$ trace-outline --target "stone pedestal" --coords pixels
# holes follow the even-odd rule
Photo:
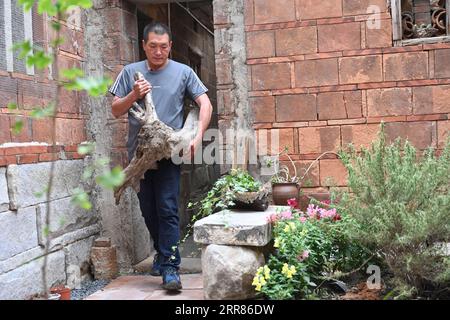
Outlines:
[[[118,271],[116,250],[115,246],[112,246],[110,239],[106,238],[100,238],[95,240],[93,246],[91,250],[91,260],[93,267],[94,279],[112,279],[118,276]]]
[[[194,241],[203,244],[202,255],[202,265],[204,292],[205,299],[217,300],[230,299],[250,299],[255,297],[255,290],[251,284],[257,269],[265,264],[263,251],[272,239],[272,232],[271,225],[268,221],[268,217],[280,209],[285,210],[289,208],[284,206],[270,206],[267,210],[262,212],[231,210],[224,210],[197,221],[194,225]]]

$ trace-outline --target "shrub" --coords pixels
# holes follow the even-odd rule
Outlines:
[[[340,156],[349,173],[348,183],[351,193],[347,192],[339,195],[341,199],[337,207],[343,215],[351,215],[355,222],[350,232],[353,239],[380,252],[389,269],[399,286],[412,286],[417,293],[422,294],[429,288],[448,290],[450,263],[449,256],[444,252],[450,237],[450,138],[440,156],[436,158],[434,149],[428,148],[420,158],[415,149],[408,141],[404,142],[398,139],[391,145],[386,144],[383,124],[378,138],[369,149],[363,149],[359,155],[351,146],[348,152],[341,152]]]

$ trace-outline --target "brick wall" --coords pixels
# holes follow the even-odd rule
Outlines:
[[[86,140],[85,123],[88,116],[86,111],[81,106],[79,93],[63,90],[57,110],[56,119],[56,140],[58,147],[53,149],[45,144],[51,145],[51,119],[32,119],[29,114],[33,108],[46,106],[54,99],[56,91],[55,83],[49,75],[49,70],[39,71],[35,68],[34,75],[26,74],[18,62],[12,71],[0,70],[0,125],[2,129],[0,135],[0,167],[12,164],[21,164],[43,162],[60,159],[78,159],[82,157],[76,153],[77,145],[81,142]],[[83,31],[79,12],[73,12],[66,21],[62,21],[61,36],[65,41],[61,48],[58,58],[59,68],[81,67],[85,58],[83,39]],[[32,26],[34,44],[40,47],[46,47],[53,32],[46,24],[43,18],[36,14],[36,6],[32,12],[33,20]],[[23,129],[19,134],[15,134],[8,129],[18,120],[23,122]],[[8,103],[15,103],[18,108],[11,112],[7,107]],[[7,143],[22,143],[20,147],[10,147]],[[40,147],[34,144],[26,145],[30,142],[40,142]],[[24,41],[18,37],[17,41]]]
[[[138,28],[136,16],[136,6],[126,1],[114,0],[107,3],[95,9],[102,9],[106,38],[102,54],[102,60],[105,66],[106,75],[114,80],[125,65],[135,62],[139,60],[138,39]],[[110,157],[113,165],[120,165],[124,168],[128,165],[128,159],[126,145],[128,134],[128,119],[126,114],[117,119],[109,111],[107,125],[112,134],[112,141]],[[109,93],[106,107],[110,110],[112,102],[113,96]]]
[[[280,130],[280,149],[288,145],[298,168],[303,168],[324,151],[336,151],[352,141],[356,146],[367,146],[375,139],[381,121],[385,121],[387,134],[390,139],[398,137],[407,138],[420,150],[428,146],[441,147],[450,127],[450,43],[427,44],[403,47],[392,47],[391,16],[385,0],[332,0],[320,3],[314,0],[245,0],[245,21],[247,61],[250,71],[249,78],[249,101],[254,117],[254,130]],[[309,178],[310,192],[332,184],[346,186],[346,173],[340,161],[334,157],[327,157],[314,166]],[[368,16],[365,11],[370,4],[380,6],[381,29],[370,29],[367,25]]]

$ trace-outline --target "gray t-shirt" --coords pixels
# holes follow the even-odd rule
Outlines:
[[[159,119],[169,126],[176,130],[181,129],[183,124],[183,115],[184,97],[187,96],[193,100],[208,91],[206,87],[201,81],[192,69],[188,66],[169,59],[168,63],[163,69],[155,71],[150,71],[146,60],[141,61],[127,65],[123,69],[119,74],[115,82],[108,91],[118,97],[122,98],[129,94],[132,90],[134,82],[134,74],[137,70],[142,73],[147,81],[156,88],[152,88],[152,97]],[[131,161],[137,146],[137,136],[141,126],[137,120],[128,112],[129,129],[127,146],[128,152],[128,157]],[[143,100],[137,102],[143,105]]]

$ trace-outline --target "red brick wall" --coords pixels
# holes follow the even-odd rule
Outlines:
[[[303,168],[324,151],[336,151],[351,141],[357,146],[367,146],[375,139],[381,120],[386,121],[387,136],[392,139],[398,136],[409,139],[416,147],[423,149],[428,146],[441,147],[450,128],[450,43],[432,44],[393,48],[391,18],[385,0],[332,0],[320,2],[313,0],[245,0],[245,27],[247,38],[247,62],[250,72],[249,102],[254,114],[254,130],[280,130],[280,149],[288,145],[298,168]],[[329,186],[330,176],[337,185],[346,186],[345,170],[339,160],[334,157],[328,157],[315,166],[309,176],[310,187],[319,188]],[[365,25],[368,17],[366,10],[369,5],[378,5],[381,9],[381,30],[372,30]]]
[[[108,3],[105,8],[101,8],[100,11],[104,18],[103,20],[106,34],[106,44],[103,48],[102,56],[104,64],[106,65],[105,71],[107,76],[114,80],[125,65],[138,61],[139,59],[138,27],[136,15],[136,6],[124,0],[115,0]],[[128,134],[128,124],[127,113],[118,119],[113,116],[111,111],[109,111],[107,124],[110,128],[113,136],[110,156],[112,165],[121,165],[124,169],[128,163],[128,159],[126,145]],[[108,101],[105,107],[111,110],[113,95],[107,94]]]
[[[46,106],[54,99],[56,90],[55,82],[48,77],[48,70],[41,71],[35,70],[35,76],[0,70],[0,166],[50,161],[54,159],[77,159],[82,157],[76,153],[78,143],[86,140],[85,123],[88,115],[86,111],[81,109],[80,97],[77,92],[70,92],[63,90],[57,109],[56,120],[56,141],[59,146],[53,150],[51,146],[39,145],[34,145],[15,147],[6,147],[2,144],[14,142],[21,143],[38,142],[51,144],[51,119],[32,119],[29,114],[33,108]],[[66,41],[61,47],[58,64],[60,68],[81,67],[85,58],[83,46],[83,29],[80,25],[76,25],[62,21],[61,36]],[[32,26],[36,35],[37,30],[41,33],[38,40],[44,40],[44,47],[48,44],[49,34],[49,28],[44,23],[43,18],[36,15]],[[22,131],[16,135],[10,131],[11,126],[18,120],[22,120],[24,124]],[[13,111],[8,110],[7,105],[14,102],[18,108]]]

